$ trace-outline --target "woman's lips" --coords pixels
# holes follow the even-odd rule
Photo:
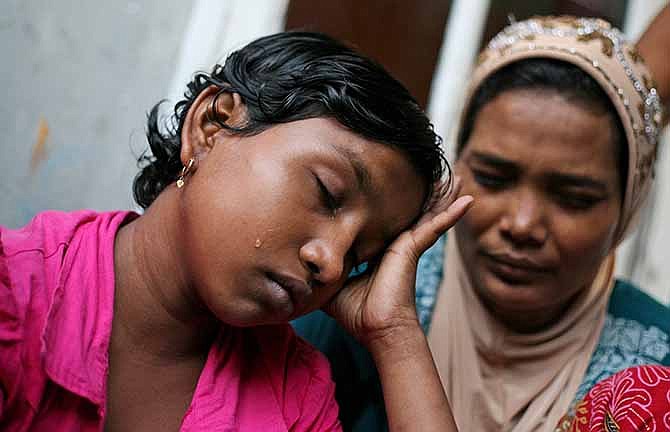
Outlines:
[[[486,259],[489,268],[492,272],[506,283],[515,284],[520,284],[529,283],[550,273],[553,271],[553,267],[541,263],[537,260],[529,257],[505,253],[496,253],[484,252],[483,255]]]

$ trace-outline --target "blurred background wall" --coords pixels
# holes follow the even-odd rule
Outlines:
[[[166,114],[180,97],[194,70],[208,70],[229,52],[262,35],[286,29],[318,30],[345,40],[385,65],[395,77],[404,83],[428,111],[448,149],[472,62],[483,45],[511,19],[521,20],[537,14],[567,14],[603,17],[624,29],[630,38],[637,38],[650,20],[669,0],[419,0],[412,2],[397,0],[128,0],[90,1],[4,0],[0,5],[0,83],[5,90],[5,101],[0,106],[0,174],[0,224],[15,227],[25,224],[35,213],[47,209],[72,210],[82,208],[105,209],[134,208],[131,186],[136,170],[135,156],[145,149],[144,128],[146,112],[158,101],[167,97]],[[670,229],[661,222],[670,220],[670,155],[667,149],[668,133],[661,149],[656,186],[639,230],[622,247],[618,263],[619,274],[636,282],[662,302],[670,302]]]

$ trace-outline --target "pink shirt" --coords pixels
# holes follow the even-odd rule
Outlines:
[[[114,282],[113,245],[118,226],[138,216],[128,212],[95,213],[88,210],[73,213],[45,212],[35,217],[30,224],[20,230],[10,230],[0,227],[0,431],[102,431],[104,425],[109,345],[113,314]],[[341,430],[329,367],[326,359],[312,347],[294,334],[287,324],[246,329],[224,328],[211,348],[192,400],[182,422],[181,431],[318,431]]]

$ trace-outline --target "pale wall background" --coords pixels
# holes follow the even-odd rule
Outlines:
[[[45,209],[69,210],[83,208],[105,209],[128,208],[132,206],[131,183],[136,170],[132,148],[138,153],[145,146],[144,133],[145,114],[151,106],[166,95],[174,72],[181,41],[192,7],[191,2],[180,0],[105,1],[46,0],[1,0],[0,5],[0,85],[5,93],[0,108],[0,223],[14,227],[24,224],[36,213]],[[35,169],[31,169],[31,158],[37,141],[40,118],[49,129],[44,145],[45,159]]]
[[[0,83],[5,95],[0,111],[0,224],[15,227],[23,225],[37,212],[47,209],[75,210],[80,208],[107,209],[133,208],[131,186],[136,170],[134,155],[145,148],[144,132],[145,114],[161,98],[177,99],[193,71],[208,69],[230,51],[259,36],[282,29],[288,0],[191,0],[91,1],[3,0],[0,5]],[[633,280],[661,301],[670,303],[670,200],[670,138],[666,135],[657,169],[658,181],[640,230],[623,247],[618,260],[618,274]],[[438,131],[448,139],[460,102],[460,94],[481,41],[476,36],[482,32],[491,0],[453,0],[440,57],[431,89],[429,111]],[[637,38],[649,21],[669,0],[629,0],[624,29],[631,38]]]

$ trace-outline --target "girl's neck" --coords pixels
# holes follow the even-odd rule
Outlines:
[[[128,350],[157,362],[200,357],[206,352],[221,325],[199,300],[189,280],[180,255],[179,204],[175,190],[166,190],[156,200],[144,215],[120,229],[115,240],[115,297],[111,345],[112,349]]]

